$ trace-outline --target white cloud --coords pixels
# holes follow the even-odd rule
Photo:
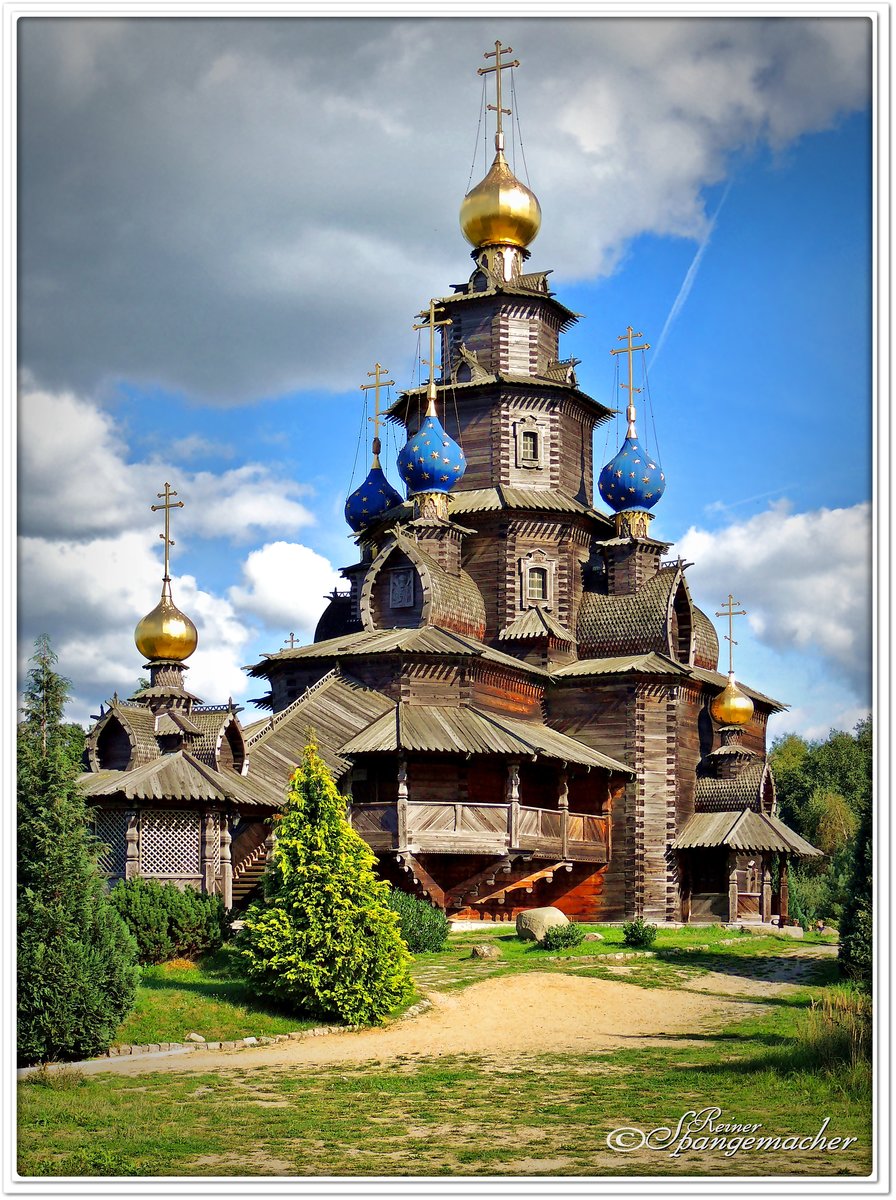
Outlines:
[[[411,314],[470,269],[456,216],[466,183],[480,94],[474,71],[493,33],[493,21],[464,19],[54,20],[22,22],[20,58],[20,354],[40,379],[55,387],[95,388],[99,381],[127,377],[223,403],[298,389],[350,387],[374,357],[397,363],[409,355]],[[635,19],[502,20],[502,32],[524,64],[517,89],[531,179],[546,215],[532,266],[554,267],[559,280],[611,271],[631,238],[646,232],[701,238],[708,225],[701,190],[725,178],[730,153],[766,142],[777,148],[869,102],[869,22],[856,19]]]
[[[323,597],[343,581],[328,560],[307,547],[278,540],[250,553],[243,565],[244,585],[229,588],[229,599],[236,608],[259,618],[270,627],[294,633],[304,641],[310,640],[324,607]]]
[[[251,462],[218,473],[194,472],[178,464],[174,453],[130,462],[126,441],[114,418],[91,401],[67,391],[56,393],[38,388],[26,377],[19,399],[19,529],[24,535],[76,539],[140,529],[146,537],[154,519],[148,511],[165,480],[170,481],[186,507],[175,516],[176,539],[182,544],[190,537],[226,537],[241,543],[265,533],[288,533],[315,523],[313,515],[299,498],[309,494],[308,486],[280,476],[268,466]]]
[[[19,668],[24,672],[36,635],[49,633],[63,673],[73,681],[72,719],[84,720],[114,691],[131,694],[144,664],[133,642],[134,626],[157,602],[161,577],[160,519],[147,511],[165,477],[173,481],[187,505],[175,518],[174,600],[197,624],[200,645],[188,664],[187,689],[213,703],[246,697],[247,689],[258,690],[241,672],[260,618],[280,627],[286,622],[307,637],[324,605],[321,596],[338,578],[326,559],[299,544],[272,543],[250,555],[242,570],[247,589],[232,589],[241,603],[203,588],[195,574],[176,572],[194,559],[202,561],[204,539],[250,540],[266,532],[292,531],[314,521],[309,511],[297,498],[310,489],[259,464],[244,464],[220,473],[175,471],[158,459],[132,462],[123,431],[91,402],[71,393],[56,394],[31,387],[24,388],[20,408]],[[284,618],[276,603],[278,590],[294,599]],[[238,577],[239,561],[234,551],[223,575]]]
[[[677,545],[682,556],[694,562],[687,575],[697,596],[715,597],[708,602],[714,612],[731,592],[747,612],[750,635],[780,654],[814,655],[842,688],[842,711],[866,710],[870,701],[871,659],[871,509],[867,502],[847,508],[794,513],[781,501],[760,514],[713,532],[691,527]]]

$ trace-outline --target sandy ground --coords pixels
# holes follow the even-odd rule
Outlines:
[[[372,1029],[234,1051],[192,1051],[159,1055],[94,1060],[78,1066],[85,1073],[111,1072],[132,1075],[154,1072],[242,1069],[262,1066],[300,1068],[336,1063],[385,1062],[401,1057],[463,1054],[496,1057],[569,1051],[580,1053],[599,1052],[656,1039],[686,1039],[689,1033],[727,1022],[743,1014],[743,1002],[674,990],[641,988],[630,983],[581,978],[551,973],[532,972],[515,976],[492,978],[451,994],[427,993],[433,1007],[419,1016],[383,1029]]]

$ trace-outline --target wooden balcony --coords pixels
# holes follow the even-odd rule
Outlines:
[[[609,862],[610,816],[572,813],[564,809],[542,809],[514,803],[497,804],[398,801],[351,805],[348,814],[353,827],[374,851],[400,850],[417,853],[502,855],[514,851],[530,852],[534,858],[601,863]]]

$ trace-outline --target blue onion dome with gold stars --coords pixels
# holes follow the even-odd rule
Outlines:
[[[605,465],[599,476],[598,487],[601,495],[611,509],[617,512],[632,509],[649,510],[658,502],[665,489],[665,476],[656,462],[645,450],[639,438],[635,435],[626,437],[617,455]]]
[[[449,492],[463,476],[466,468],[466,460],[462,449],[445,431],[436,414],[434,405],[430,404],[422,424],[398,455],[397,462],[398,471],[407,487],[409,495],[426,492]]]
[[[392,508],[402,503],[403,499],[396,489],[388,482],[379,462],[380,444],[379,438],[375,438],[373,446],[373,461],[371,469],[364,481],[348,498],[345,505],[345,519],[353,531],[358,532]]]

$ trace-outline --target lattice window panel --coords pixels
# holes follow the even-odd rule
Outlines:
[[[180,875],[200,875],[200,818],[198,813],[151,810],[146,810],[141,815],[140,857],[142,874]]]
[[[126,811],[93,809],[93,826],[96,837],[106,847],[99,853],[98,864],[100,871],[111,876],[123,877],[125,873],[128,819],[129,815]]]

